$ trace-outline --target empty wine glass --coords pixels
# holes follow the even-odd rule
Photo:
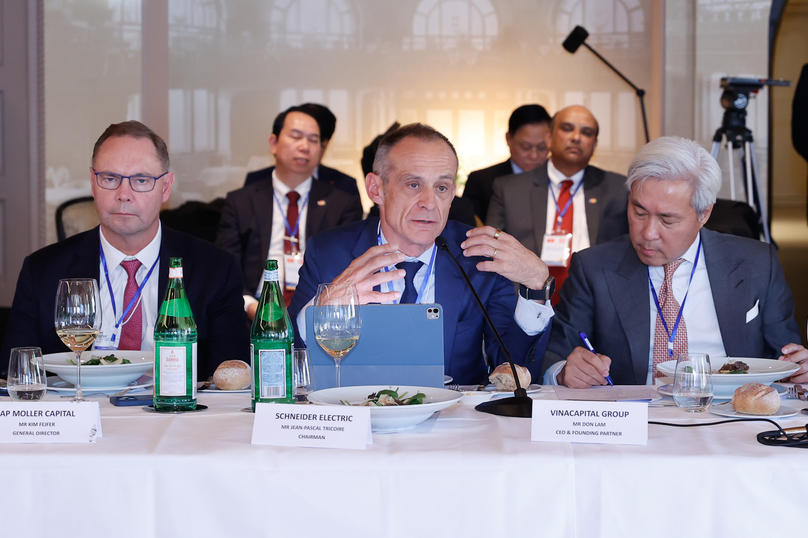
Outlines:
[[[305,402],[307,396],[313,389],[313,381],[311,375],[311,369],[308,349],[304,348],[295,348],[293,351],[293,367],[295,390],[295,400]]]
[[[713,398],[713,387],[711,377],[712,373],[709,355],[701,353],[679,353],[677,357],[677,361],[672,392],[674,401],[678,407],[690,412],[702,412],[708,408]]]
[[[76,355],[77,375],[76,392],[73,402],[85,401],[81,389],[81,353],[90,347],[96,338],[101,328],[102,312],[98,285],[96,279],[61,279],[59,283],[56,297],[54,321],[57,334],[64,344],[70,348]]]
[[[47,385],[42,352],[39,347],[19,347],[11,349],[8,372],[7,385],[9,394],[14,401],[37,401],[43,399],[46,393]]]
[[[362,324],[359,308],[359,300],[357,291],[354,285],[350,284],[319,284],[314,303],[313,326],[315,337],[318,343],[335,361],[337,387],[340,387],[340,361],[356,344],[359,338]]]

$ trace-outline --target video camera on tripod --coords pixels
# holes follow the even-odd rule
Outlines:
[[[754,146],[754,140],[751,130],[747,129],[745,121],[750,94],[756,93],[765,86],[790,86],[792,82],[783,80],[730,77],[722,77],[720,84],[723,91],[720,101],[725,110],[721,127],[716,130],[713,140],[712,155],[717,160],[721,146],[725,144],[728,151],[728,165],[731,199],[736,201],[735,186],[733,148],[740,150],[741,171],[746,195],[746,201],[756,213],[763,229],[765,242],[771,242],[768,220],[765,204],[763,204],[760,188],[759,171]]]

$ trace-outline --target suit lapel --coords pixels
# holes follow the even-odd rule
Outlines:
[[[600,220],[603,206],[601,198],[603,197],[602,189],[605,173],[601,170],[588,166],[585,170],[583,181],[583,185],[585,201],[585,209],[587,221],[587,226],[589,233],[590,245],[597,245],[597,240]],[[590,200],[595,200],[595,203],[589,203]]]
[[[266,258],[270,246],[273,214],[275,206],[271,176],[268,181],[262,181],[256,184],[256,196],[251,200],[253,213],[256,215],[256,220],[258,224],[255,232],[259,234],[261,247],[259,258],[262,260]]]
[[[454,333],[459,321],[460,314],[465,308],[465,303],[472,295],[466,292],[466,284],[456,265],[445,252],[437,252],[435,263],[435,302],[441,305],[443,309],[444,325],[444,357],[450,362],[445,365],[446,371],[450,370],[453,353]],[[466,260],[455,238],[444,235],[448,242],[450,250],[457,260],[463,265]],[[470,267],[463,267],[468,272]]]
[[[331,191],[330,185],[322,180],[313,180],[309,196],[306,223],[306,240],[322,231],[324,219],[328,210],[326,198]]]
[[[547,174],[547,166],[546,164],[536,170],[530,192],[530,206],[529,208],[533,224],[536,252],[540,253],[543,245],[543,238],[546,232],[547,226],[546,220],[547,212],[549,176]]]
[[[703,228],[701,232],[703,253],[708,273],[711,291],[724,347],[728,356],[744,356],[744,350],[749,349],[744,329],[746,325],[745,315],[749,306],[746,302],[749,295],[750,274],[748,276],[748,266],[744,259],[735,256],[721,245],[717,234]]]
[[[640,261],[629,241],[625,245],[625,256],[614,273],[606,273],[605,276],[613,303],[629,344],[634,374],[634,383],[645,383],[647,375],[650,344],[650,315],[647,266]]]

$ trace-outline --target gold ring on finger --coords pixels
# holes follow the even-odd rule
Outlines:
[[[498,239],[502,232],[502,230],[501,229],[497,229],[496,232],[493,237],[496,241]]]

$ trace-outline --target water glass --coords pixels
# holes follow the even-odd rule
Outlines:
[[[702,412],[709,407],[713,397],[712,373],[709,355],[701,353],[679,353],[677,359],[673,387],[673,399],[678,407],[689,412]]]
[[[306,396],[315,389],[311,373],[311,369],[308,349],[304,348],[295,348],[293,352],[293,370],[295,387],[294,391],[295,401],[306,401]]]
[[[7,385],[9,394],[14,401],[38,401],[44,399],[47,389],[47,383],[42,352],[39,347],[19,347],[11,349],[8,372]]]

